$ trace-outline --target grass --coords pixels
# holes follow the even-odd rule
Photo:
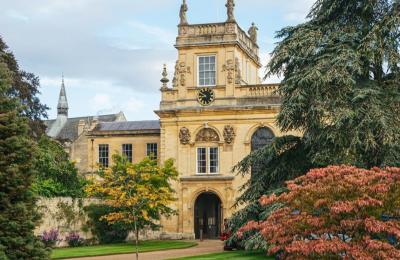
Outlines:
[[[51,256],[51,259],[56,259],[75,258],[79,257],[102,256],[106,255],[127,254],[134,253],[136,249],[135,248],[133,243],[124,243],[120,244],[100,245],[83,247],[71,248],[62,248],[54,249]],[[174,249],[179,249],[192,247],[198,244],[196,242],[176,241],[144,241],[139,243],[139,252],[146,252],[167,250]]]
[[[241,260],[272,260],[275,258],[267,257],[264,252],[258,252],[236,251],[230,251],[232,252],[227,252],[210,254],[197,256],[180,258],[174,259],[177,260],[193,260],[197,259],[206,260],[224,260],[228,259]]]

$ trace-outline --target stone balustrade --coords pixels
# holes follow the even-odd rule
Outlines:
[[[278,90],[279,85],[277,84],[263,84],[259,85],[253,85],[243,86],[241,87],[246,88],[246,96],[251,97],[268,97],[268,96],[272,97],[276,97],[280,96],[275,92]]]
[[[217,23],[203,24],[181,25],[179,27],[179,34],[177,40],[176,47],[194,45],[204,45],[205,43],[214,44],[229,44],[233,42],[237,42],[256,62],[259,62],[259,48],[257,44],[252,41],[245,31],[242,30],[237,23],[233,22],[234,23]]]

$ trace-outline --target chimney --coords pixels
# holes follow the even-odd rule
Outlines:
[[[79,122],[78,127],[78,136],[79,136],[84,132],[86,124],[84,120],[81,119]]]

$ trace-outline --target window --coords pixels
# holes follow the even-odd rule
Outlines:
[[[123,144],[122,147],[122,153],[125,157],[126,155],[127,160],[132,163],[133,159],[133,149],[132,144]]]
[[[219,170],[219,149],[216,147],[210,147],[208,148],[200,147],[198,148],[197,149],[197,174],[218,174]]]
[[[155,160],[157,160],[158,156],[158,147],[157,143],[150,143],[148,144],[147,145],[147,155],[150,159]]]
[[[209,168],[209,172],[212,174],[218,173],[218,167],[219,169],[218,161],[219,157],[218,152],[218,148],[212,147],[214,148],[209,148],[209,161],[210,163]]]
[[[99,163],[101,167],[109,167],[109,145],[107,144],[100,144],[99,147]]]
[[[197,151],[197,173],[200,174],[206,174],[207,172],[207,155],[206,148],[198,148]]]
[[[216,84],[216,56],[201,56],[199,57],[198,58],[198,85],[201,86],[215,86]]]

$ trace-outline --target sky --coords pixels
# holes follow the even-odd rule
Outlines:
[[[161,96],[159,90],[161,85],[160,81],[163,64],[167,64],[170,80],[172,78],[177,52],[174,47],[179,19],[179,10],[182,0],[0,0],[0,35],[15,55],[22,69],[39,76],[41,84],[41,101],[50,107],[49,118],[56,118],[56,110],[62,75],[64,74],[69,107],[69,116],[73,117],[116,113],[123,111],[128,120],[147,120],[158,119],[153,111],[158,109]],[[304,22],[309,11],[315,0],[236,0],[235,17],[240,26],[246,31],[254,21],[259,29],[258,44],[260,48],[260,59],[264,65],[268,63],[269,55],[278,40],[274,38],[275,32],[284,27]],[[187,0],[188,7],[188,23],[222,22],[226,20],[225,0]],[[273,77],[265,81],[269,83],[279,83],[279,78]],[[264,67],[260,72],[261,77],[265,72]]]

